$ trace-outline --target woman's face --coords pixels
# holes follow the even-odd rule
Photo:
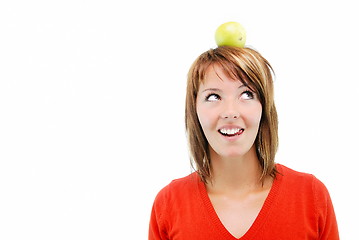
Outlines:
[[[211,158],[212,154],[216,154],[223,158],[234,158],[243,156],[253,147],[259,128],[262,112],[262,106],[256,94],[247,87],[240,81],[229,78],[218,65],[213,65],[208,68],[204,82],[200,85],[196,101],[197,105],[197,115],[202,128],[210,147]]]

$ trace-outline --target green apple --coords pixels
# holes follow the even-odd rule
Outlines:
[[[246,40],[246,32],[242,25],[240,23],[236,22],[228,22],[223,24],[218,27],[215,33],[215,39],[218,46],[234,46],[243,48],[245,44]]]

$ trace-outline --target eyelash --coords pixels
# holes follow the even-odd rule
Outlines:
[[[251,99],[255,98],[254,97],[254,93],[248,90],[244,91],[241,95],[243,95],[245,92],[249,97]]]
[[[211,101],[208,99],[212,96],[215,96],[217,100],[220,100],[221,98],[218,94],[212,93],[211,93],[207,95],[205,99],[207,101]]]
[[[205,99],[205,100],[209,102],[212,101],[208,99],[212,96],[215,96],[216,98],[216,100],[220,100],[221,98],[218,94],[214,93],[211,93],[207,95]],[[254,97],[254,93],[248,90],[247,90],[243,92],[242,91],[241,96],[244,94],[247,94],[248,95],[248,99],[244,99],[246,100],[253,99]]]

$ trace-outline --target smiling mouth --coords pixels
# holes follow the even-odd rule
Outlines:
[[[222,128],[224,129],[219,129],[218,132],[222,135],[227,137],[231,137],[235,136],[240,135],[244,132],[244,129],[242,128],[236,128],[230,129]]]

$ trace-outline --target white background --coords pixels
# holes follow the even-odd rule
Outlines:
[[[184,128],[184,105],[186,76],[189,66],[199,54],[215,46],[214,31],[222,23],[235,20],[243,24],[247,31],[247,45],[255,48],[267,58],[276,72],[275,89],[280,125],[280,146],[276,161],[297,170],[312,173],[325,183],[332,196],[342,239],[352,239],[357,236],[358,198],[358,97],[358,18],[356,1],[224,1],[91,1],[87,0],[39,1],[5,1],[0,2],[0,239],[146,239],[151,208],[156,193],[174,178],[183,177],[191,172]]]

